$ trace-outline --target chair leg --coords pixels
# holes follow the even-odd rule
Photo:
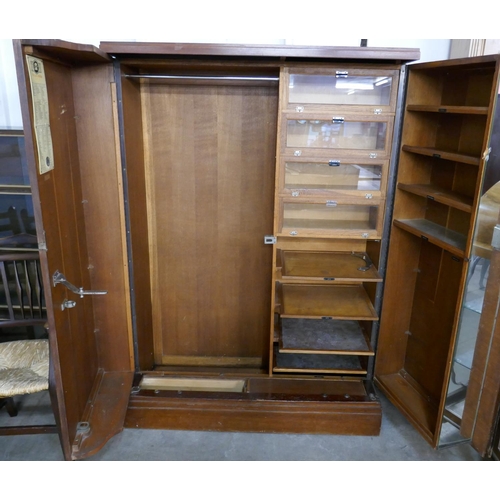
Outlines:
[[[16,417],[18,414],[17,408],[15,404],[14,400],[11,396],[6,398],[0,398],[0,407],[1,409],[4,405],[10,417]]]

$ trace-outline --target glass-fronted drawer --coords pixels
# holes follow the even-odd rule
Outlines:
[[[352,111],[365,111],[381,113],[387,113],[394,112],[397,94],[398,70],[360,69],[337,68],[328,70],[291,68],[286,73],[287,110],[302,112],[315,111],[320,108],[331,107],[340,108],[345,107]]]
[[[349,195],[363,197],[370,199],[385,194],[385,179],[388,165],[388,161],[355,161],[331,159],[327,160],[310,161],[290,157],[282,160],[280,168],[280,192],[287,195],[298,196],[320,194],[324,191],[337,192],[341,195]]]
[[[336,152],[345,156],[357,156],[363,158],[373,158],[388,157],[390,153],[389,146],[392,133],[392,119],[375,116],[354,116],[317,117],[294,115],[287,115],[284,121],[282,143],[284,147],[283,153],[295,156],[326,156]]]
[[[293,236],[298,237],[305,236],[328,237],[343,238],[341,237],[367,239],[380,237],[382,223],[383,205],[342,203],[332,200],[324,202],[298,202],[283,198],[280,202],[280,218],[278,232],[278,236]]]

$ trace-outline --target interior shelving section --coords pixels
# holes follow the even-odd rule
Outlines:
[[[273,363],[271,373],[298,373],[363,376],[370,378],[375,353],[373,342],[378,313],[375,307],[378,287],[383,280],[377,269],[380,257],[395,112],[399,80],[395,67],[378,68],[360,65],[315,72],[311,67],[289,67],[282,72],[283,88],[280,104],[281,117],[280,146],[277,159],[275,233],[277,239],[273,287],[275,297],[270,352]]]
[[[362,251],[312,251],[278,249],[278,267],[276,271],[278,306],[278,322],[275,328],[276,344],[274,350],[274,360],[273,373],[297,373],[353,375],[367,375],[368,357],[374,357],[374,351],[370,338],[373,323],[379,319],[373,304],[376,286],[382,279],[371,257],[372,252]]]
[[[394,225],[426,240],[427,240],[436,245],[446,249],[452,253],[460,257],[464,257],[465,245],[465,236],[455,231],[450,230],[433,222],[423,219],[410,219],[406,220],[395,220]]]
[[[403,124],[394,207],[375,371],[376,382],[430,443],[438,444],[446,393],[458,324],[458,312],[461,307],[485,162],[488,154],[488,129],[496,87],[496,62],[477,58],[466,62],[450,60],[443,64],[428,63],[412,65],[409,70],[405,114]]]

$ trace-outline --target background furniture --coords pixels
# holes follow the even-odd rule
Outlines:
[[[11,417],[15,417],[19,414],[13,397],[49,390],[49,344],[47,339],[40,340],[23,340],[0,343],[0,408],[5,407]],[[0,435],[48,433],[57,432],[57,427],[53,425],[38,425],[34,424],[30,425],[0,427]]]
[[[5,327],[45,325],[46,321],[46,313],[38,252],[0,254],[0,328]]]
[[[13,396],[38,392],[48,389],[49,357],[48,340],[23,340],[17,341],[0,343],[0,405],[5,403],[10,416],[13,417],[17,415],[17,411],[13,402]]]

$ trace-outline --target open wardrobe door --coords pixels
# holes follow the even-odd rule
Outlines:
[[[500,378],[494,369],[500,359],[498,318],[500,281],[494,230],[499,218],[500,202],[500,165],[497,154],[500,121],[498,111],[499,61],[496,55],[410,65],[409,70],[387,270],[375,373],[377,384],[434,448],[469,440],[482,455],[487,455],[486,435],[490,436],[498,406]]]
[[[128,277],[123,225],[120,153],[115,141],[117,118],[112,63],[106,55],[94,47],[51,40],[16,40],[14,44],[26,141],[27,160],[29,164],[48,317],[51,357],[50,392],[64,455],[67,460],[84,458],[98,451],[114,435],[122,430],[133,374]]]

